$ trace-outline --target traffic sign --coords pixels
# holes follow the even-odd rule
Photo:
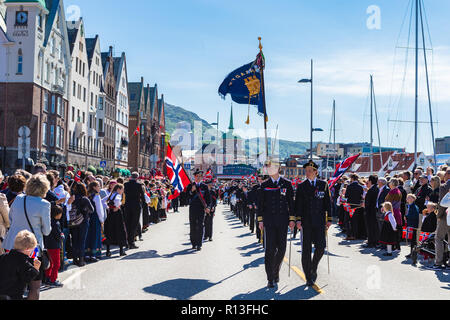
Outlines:
[[[105,161],[101,161],[100,164],[101,169],[102,168],[106,168],[107,164],[107,162]]]
[[[184,169],[187,170],[191,170],[191,163],[184,163]]]

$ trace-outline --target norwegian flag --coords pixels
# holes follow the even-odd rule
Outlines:
[[[337,165],[336,171],[332,178],[329,182],[329,187],[332,188],[337,182],[347,171],[352,165],[359,157],[362,154],[359,154],[352,157],[347,158]]]
[[[413,236],[413,228],[409,227],[403,227],[402,237],[403,239],[412,240]]]
[[[184,169],[174,154],[172,149],[170,145],[168,145],[166,159],[165,159],[167,171],[167,175],[171,182],[174,187],[174,191],[173,195],[169,196],[170,200],[177,198],[185,189],[190,183],[190,180]]]
[[[429,239],[431,235],[431,233],[423,232],[421,232],[419,238],[419,242],[423,242]]]
[[[212,180],[213,178],[213,173],[211,169],[209,169],[206,173],[204,177],[204,180]]]
[[[81,180],[81,172],[82,171],[78,170],[74,178],[74,179],[76,182],[80,182]]]
[[[350,217],[351,219],[356,211],[356,208],[354,208],[352,209],[350,204],[346,203],[343,203],[344,210],[348,212]]]

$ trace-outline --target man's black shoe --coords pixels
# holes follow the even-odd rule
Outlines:
[[[275,286],[274,281],[270,280],[269,279],[267,287],[270,288],[274,288]]]
[[[313,287],[315,283],[313,283],[315,282],[311,280],[307,280],[306,286],[311,287]]]
[[[197,251],[201,251],[201,247],[199,245],[197,248]]]
[[[213,241],[213,239],[211,238],[209,238],[209,241]]]
[[[129,246],[129,249],[138,249],[139,247],[134,244],[133,244]]]

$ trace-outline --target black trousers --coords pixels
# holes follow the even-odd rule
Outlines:
[[[347,237],[356,237],[354,227],[353,228],[352,218],[350,218],[350,214],[346,211],[344,211],[344,227]]]
[[[376,211],[371,212],[373,213],[369,213],[365,212],[365,218],[366,226],[368,241],[368,245],[371,246],[376,246],[378,243],[378,233],[379,235],[377,218],[375,213]]]
[[[265,244],[266,251],[265,252],[265,268],[267,276],[268,281],[273,281],[279,277],[279,272],[286,252],[287,242],[287,234],[288,226],[286,225],[284,226],[266,226],[264,230],[266,243]]]
[[[258,242],[261,242],[261,231],[259,227],[259,224],[256,220],[256,236],[258,240]]]
[[[125,222],[127,230],[128,240],[128,244],[129,246],[134,245],[134,240],[137,232],[136,232],[139,225],[139,222],[141,210],[140,206],[136,206],[138,207],[125,207],[126,217],[126,222]]]
[[[190,233],[190,239],[192,246],[197,247],[201,247],[202,245],[203,238],[204,224],[205,214],[203,209],[194,208],[190,207],[189,210]]]
[[[244,225],[248,225],[249,223],[249,213],[250,209],[248,207],[244,206],[242,206],[242,220],[244,224]]]
[[[204,239],[211,238],[212,240],[213,230],[213,224],[214,214],[212,213],[210,214],[205,214],[205,219],[204,224],[205,226]]]
[[[317,271],[318,265],[320,261],[324,254],[326,243],[325,226],[303,226],[302,257],[302,265],[305,276],[307,280],[311,280],[312,273]],[[315,248],[313,257],[311,260],[312,248],[313,243]]]
[[[255,230],[255,223],[256,219],[255,214],[255,209],[249,209],[249,227],[252,234]]]
[[[172,207],[174,211],[174,212],[178,212],[179,203],[179,199],[177,198],[175,199],[173,199],[172,202]]]
[[[142,211],[143,213],[143,227],[147,227],[150,223],[150,219],[149,208],[147,204],[146,203],[143,207]]]

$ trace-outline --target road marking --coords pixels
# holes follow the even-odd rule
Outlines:
[[[87,270],[76,270],[78,271],[74,271],[76,272],[67,278],[67,279],[62,282],[62,284],[67,285],[73,281],[74,280],[80,277],[82,273],[83,273]]]
[[[291,266],[291,269],[298,275],[306,282],[306,277],[304,273],[298,268],[295,266]],[[323,290],[316,285],[318,284],[314,284],[312,287],[314,290],[320,294],[323,294],[324,292],[324,290]],[[284,261],[287,265],[289,263],[288,259],[285,257],[284,256]]]

